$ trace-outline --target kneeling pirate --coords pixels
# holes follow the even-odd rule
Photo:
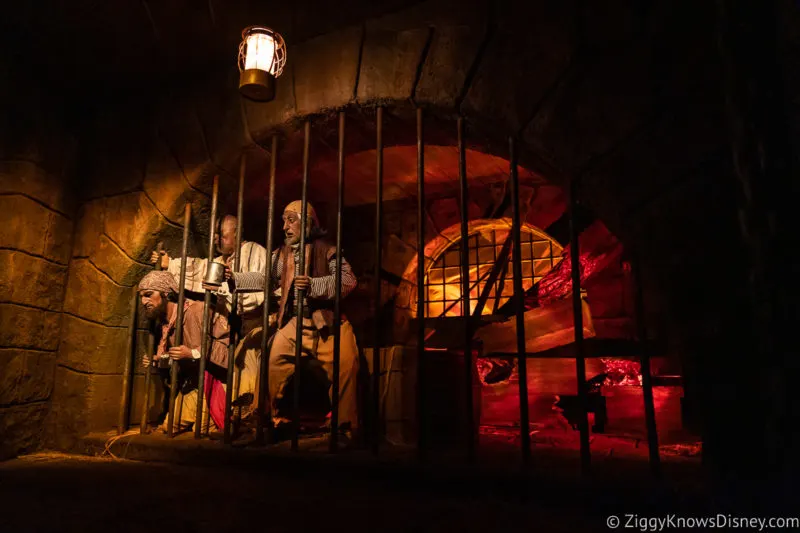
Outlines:
[[[156,322],[159,341],[154,362],[165,381],[165,389],[168,396],[170,383],[169,374],[170,363],[179,365],[173,431],[178,432],[187,430],[193,426],[196,417],[197,399],[198,361],[201,355],[203,303],[187,299],[184,303],[183,324],[183,343],[175,346],[175,338],[178,309],[178,286],[172,274],[165,271],[151,271],[141,281],[138,288],[146,317]],[[215,431],[223,424],[225,399],[223,389],[213,390],[211,376],[221,368],[227,368],[228,343],[227,322],[216,318],[213,323],[211,334],[211,345],[208,369],[205,376],[203,419],[208,419],[208,406],[212,405],[210,430]],[[143,361],[145,368],[150,368],[151,362],[146,355]],[[160,426],[165,432],[168,428],[168,416]],[[218,409],[221,401],[222,412]]]

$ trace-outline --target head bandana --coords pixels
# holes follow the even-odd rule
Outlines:
[[[162,292],[167,294],[172,293],[178,293],[178,287],[173,275],[166,271],[152,271],[143,277],[139,284],[138,290],[141,291],[149,290]]]
[[[294,212],[301,216],[302,204],[302,200],[295,200],[287,205],[284,210],[284,213],[289,212]],[[315,227],[319,227],[319,222],[315,211],[312,205],[308,202],[306,202],[307,212],[307,217],[312,220]]]

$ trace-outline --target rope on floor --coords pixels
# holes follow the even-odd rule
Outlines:
[[[140,435],[138,428],[135,430],[132,429],[122,434],[113,436],[107,440],[104,446],[104,450],[100,457],[108,455],[115,460],[125,460],[131,440],[128,440],[124,451],[121,457],[116,456],[111,450],[113,445],[122,438]]]

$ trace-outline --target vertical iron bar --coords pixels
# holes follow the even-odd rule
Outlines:
[[[121,434],[127,431],[129,425],[132,381],[133,381],[133,368],[135,356],[135,344],[137,319],[138,297],[138,290],[134,286],[132,296],[130,312],[131,321],[129,326],[128,337],[128,342],[126,348],[124,366],[121,401],[118,422],[117,433]]]
[[[519,205],[518,160],[516,141],[514,137],[509,137],[510,161],[510,175],[512,214],[512,230],[513,248],[512,261],[518,359],[518,374],[521,447],[523,468],[527,469],[530,463],[530,433],[528,395],[524,310],[524,294],[522,281],[521,230],[521,221]]]
[[[177,315],[175,327],[175,347],[181,346],[183,341],[183,324],[185,293],[185,285],[187,261],[189,230],[191,219],[191,205],[187,203],[185,209],[182,246],[181,255],[181,263],[179,283],[179,290],[177,306]],[[170,394],[168,420],[168,438],[174,437],[174,414],[178,384],[179,362],[175,360],[170,360]]]
[[[266,256],[264,278],[265,282],[264,293],[264,310],[262,330],[261,356],[259,366],[259,373],[260,377],[257,410],[257,424],[256,441],[259,445],[264,443],[264,429],[271,434],[273,427],[271,412],[271,404],[268,398],[269,362],[268,343],[269,321],[269,315],[273,302],[272,281],[272,259],[275,207],[275,186],[277,163],[278,135],[272,135],[268,206],[268,214],[266,242]]]
[[[332,402],[331,420],[330,453],[337,452],[338,444],[339,397],[340,391],[339,384],[341,343],[340,345],[341,315],[342,247],[342,226],[344,202],[345,170],[345,157],[344,153],[345,137],[345,111],[339,111],[338,176],[337,203],[336,248],[336,266],[335,287],[334,320],[333,332],[334,336],[333,373],[331,398]]]
[[[153,364],[156,362],[155,357],[156,347],[155,326],[154,321],[149,320],[149,336],[147,352],[150,358],[150,363],[145,370],[143,398],[143,403],[140,424],[140,434],[144,434],[148,433],[148,414],[150,399],[151,376]],[[162,261],[163,243],[159,242],[157,246],[158,256],[155,266],[155,271],[162,271],[161,259]]]
[[[578,203],[577,198],[577,184],[573,179],[570,184],[569,198],[570,196],[569,216],[571,271],[574,330],[575,344],[576,373],[579,399],[581,410],[579,422],[580,440],[581,470],[584,475],[588,475],[591,468],[591,455],[589,439],[588,410],[588,402],[585,369],[585,352],[582,310],[580,253],[579,235],[576,217]]]
[[[226,384],[225,412],[223,438],[224,445],[232,444],[233,429],[232,404],[234,399],[233,397],[235,364],[235,352],[239,337],[239,294],[235,291],[231,300],[231,310],[229,316],[229,339]],[[242,235],[244,191],[246,168],[246,153],[242,152],[240,163],[239,183],[237,203],[237,220],[233,272],[241,272],[241,259],[242,251],[241,247]]]
[[[654,404],[650,360],[650,346],[647,339],[647,330],[645,320],[643,290],[641,274],[641,265],[636,256],[632,265],[635,287],[635,309],[637,333],[641,352],[640,358],[645,418],[648,442],[650,466],[652,475],[659,479],[661,475],[661,468],[658,444],[658,438]]]
[[[148,429],[149,422],[148,417],[151,381],[151,375],[153,362],[155,359],[155,336],[154,329],[151,324],[149,335],[147,351],[150,358],[150,364],[145,368],[143,398],[143,403],[140,424],[140,434],[145,434],[149,432]]]
[[[371,411],[373,427],[371,443],[372,453],[378,455],[381,432],[380,413],[380,389],[382,325],[380,320],[381,300],[382,227],[383,179],[383,109],[380,105],[377,109],[376,128],[376,200],[375,223],[374,308],[374,324],[372,388],[372,407]],[[392,369],[386,369],[388,382],[388,373]]]
[[[293,417],[293,427],[291,448],[294,452],[298,450],[299,419],[300,411],[299,407],[300,387],[300,378],[299,380],[303,337],[304,307],[305,290],[295,290],[296,315],[295,367],[294,378]],[[305,252],[307,224],[307,190],[309,167],[310,121],[306,120],[304,127],[303,170],[301,189],[301,231],[299,251],[299,259],[296,264],[296,276],[305,274],[306,256]]]
[[[458,117],[457,122],[457,134],[459,158],[458,162],[460,190],[460,218],[461,241],[460,253],[462,306],[462,312],[464,332],[464,354],[467,427],[467,457],[469,461],[474,461],[477,434],[475,430],[474,403],[473,391],[474,381],[472,350],[472,324],[470,304],[468,241],[468,192],[465,143],[464,122],[463,117]]]
[[[427,446],[427,422],[425,405],[427,393],[426,388],[424,361],[425,352],[424,348],[425,336],[425,297],[424,293],[425,257],[424,245],[425,227],[424,194],[424,147],[423,110],[418,107],[416,111],[417,151],[417,193],[418,197],[417,216],[417,249],[418,253],[417,270],[417,408],[418,432],[418,457],[420,461],[426,460]]]
[[[211,321],[211,304],[212,296],[211,291],[205,290],[201,340],[201,354],[198,364],[198,382],[197,405],[194,432],[194,438],[199,439],[202,433],[204,390],[206,359],[209,355],[211,343],[209,336],[209,329],[213,327]],[[215,235],[218,200],[218,176],[215,176],[213,182],[210,219],[209,224],[209,238],[207,250],[207,268],[209,268],[214,258],[215,248]]]

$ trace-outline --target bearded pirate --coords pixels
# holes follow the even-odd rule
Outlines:
[[[153,271],[144,276],[138,287],[142,307],[147,318],[155,322],[159,341],[153,363],[158,367],[166,390],[165,396],[169,398],[169,364],[178,364],[178,388],[175,405],[174,432],[188,430],[195,421],[197,405],[197,381],[198,373],[197,362],[201,356],[202,321],[204,306],[202,302],[185,299],[183,319],[183,344],[175,346],[176,323],[178,312],[178,286],[173,275],[165,271]],[[211,364],[206,374],[204,419],[208,413],[208,405],[212,406],[210,427],[214,432],[224,419],[225,393],[221,388],[215,393],[211,388],[212,376],[227,368],[228,347],[227,321],[217,315],[211,328],[211,345],[209,357]],[[144,368],[149,369],[151,362],[147,354],[143,360]],[[166,432],[168,428],[166,419],[161,427]]]
[[[302,337],[302,356],[308,364],[320,365],[325,370],[330,385],[333,378],[333,353],[336,340],[333,335],[336,264],[336,247],[324,238],[325,232],[320,226],[314,208],[307,202],[306,247],[305,254],[306,264],[303,269],[296,269],[300,253],[302,201],[295,201],[287,205],[283,213],[283,230],[285,234],[285,244],[273,252],[270,289],[280,293],[277,326],[269,354],[269,391],[274,421],[279,438],[288,436],[289,418],[278,410],[278,402],[284,397],[286,384],[295,371],[296,321],[295,297],[298,290],[304,290],[306,295],[304,310]],[[339,416],[340,430],[347,438],[358,426],[356,387],[356,379],[358,368],[358,349],[351,324],[343,316],[340,328]],[[237,291],[264,290],[264,273],[233,273],[233,281]],[[342,281],[341,294],[344,299],[356,286],[357,281],[348,262],[342,257]]]

